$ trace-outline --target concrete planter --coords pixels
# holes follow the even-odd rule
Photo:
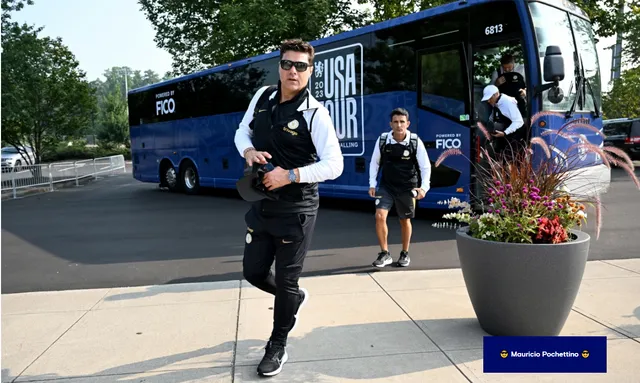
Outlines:
[[[457,229],[457,249],[466,286],[472,304],[480,325],[488,334],[496,336],[555,336],[561,332],[576,298],[581,283],[589,252],[590,236],[584,232],[571,231],[574,241],[561,244],[517,244],[497,242],[476,239],[467,234],[468,227]]]

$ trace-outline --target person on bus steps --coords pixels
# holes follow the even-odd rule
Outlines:
[[[344,167],[342,151],[329,113],[307,90],[307,85],[313,70],[314,48],[308,43],[299,39],[284,41],[280,48],[279,79],[277,86],[263,87],[254,95],[235,135],[236,148],[249,165],[271,163],[275,168],[264,175],[263,185],[278,195],[278,199],[263,199],[253,203],[244,218],[247,226],[243,262],[243,274],[246,280],[256,287],[274,296],[273,329],[265,349],[265,354],[257,369],[258,374],[268,376],[277,375],[288,358],[286,348],[288,335],[298,322],[298,312],[309,298],[309,293],[298,284],[304,260],[312,239],[319,203],[318,182],[335,179],[341,175]],[[275,259],[275,276],[270,270]]]
[[[381,251],[372,265],[381,268],[392,263],[392,258],[388,250],[387,239],[388,235],[387,218],[389,210],[394,206],[400,221],[402,241],[402,249],[398,261],[398,266],[405,267],[410,265],[409,248],[412,231],[411,218],[415,217],[416,200],[424,198],[430,187],[431,164],[425,147],[421,139],[417,135],[408,130],[410,124],[408,111],[402,108],[396,108],[391,113],[391,131],[383,133],[378,139],[374,148],[370,164],[370,185],[369,194],[372,198],[376,198],[376,231]],[[376,195],[377,178],[381,169],[381,181]]]
[[[498,140],[495,150],[498,154],[503,155],[502,159],[510,162],[518,152],[525,149],[527,140],[525,122],[523,117],[517,106],[517,101],[512,97],[505,94],[501,94],[498,88],[494,85],[487,85],[483,91],[482,102],[486,102],[493,107],[493,118],[495,129],[492,135]]]
[[[509,54],[504,54],[501,59],[501,65],[492,75],[492,83],[497,86],[500,92],[516,99],[519,111],[523,117],[527,116],[526,107],[526,83],[525,79],[524,66],[520,65],[516,66],[515,61],[513,56]]]

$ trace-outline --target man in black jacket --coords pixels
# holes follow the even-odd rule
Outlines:
[[[255,94],[235,135],[235,145],[249,166],[270,162],[275,168],[264,175],[263,185],[277,197],[255,201],[245,216],[247,226],[243,264],[244,277],[254,286],[275,296],[273,330],[266,348],[265,355],[258,367],[258,373],[267,376],[277,375],[288,358],[286,347],[288,334],[296,324],[299,309],[308,300],[309,292],[299,287],[298,282],[314,228],[319,204],[318,183],[339,177],[343,170],[343,157],[337,136],[328,110],[315,99],[306,88],[313,69],[314,48],[308,43],[298,39],[285,41],[280,48],[279,81],[277,89],[265,93],[269,87],[263,87]],[[271,270],[271,266],[275,259],[275,277]]]

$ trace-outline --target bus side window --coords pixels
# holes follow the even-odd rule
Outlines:
[[[423,53],[420,58],[421,82],[421,105],[426,108],[445,114],[457,120],[465,113],[464,76],[465,71],[460,56],[460,50],[456,47],[449,50]]]

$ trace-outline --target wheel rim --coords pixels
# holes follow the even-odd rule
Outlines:
[[[165,176],[167,183],[170,187],[175,187],[177,183],[177,179],[175,169],[171,167],[167,169]]]
[[[184,181],[185,185],[188,189],[192,189],[194,188],[196,184],[196,180],[195,173],[192,168],[188,168],[185,172]]]

